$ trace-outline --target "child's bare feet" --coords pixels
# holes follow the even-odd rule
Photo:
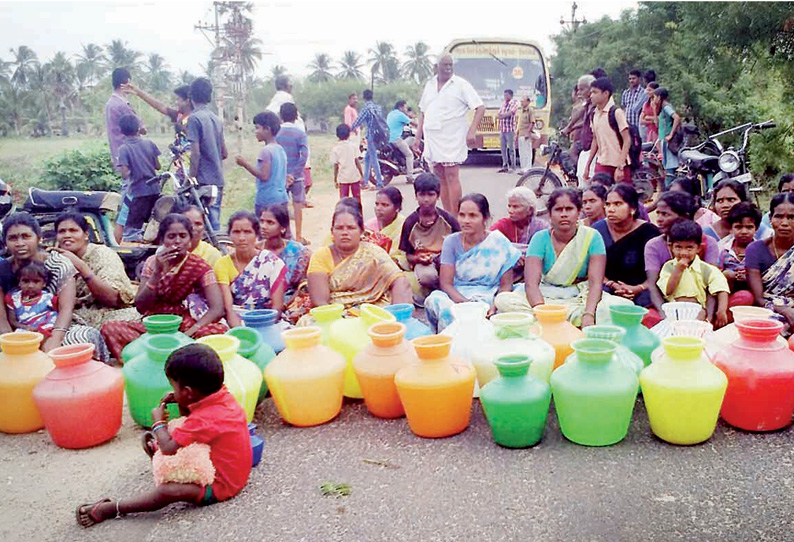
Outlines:
[[[111,499],[105,498],[93,504],[84,504],[79,506],[76,510],[76,522],[86,529],[115,515],[115,507],[112,503]],[[108,516],[103,508],[111,508],[112,514]]]

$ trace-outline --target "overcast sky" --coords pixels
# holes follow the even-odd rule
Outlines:
[[[253,15],[255,34],[263,43],[264,56],[257,70],[259,75],[266,75],[274,64],[286,65],[290,73],[303,76],[308,73],[306,66],[317,52],[325,52],[337,60],[345,50],[353,49],[365,57],[378,40],[391,42],[401,54],[407,46],[421,40],[429,44],[433,53],[437,53],[453,38],[494,36],[530,38],[540,42],[548,54],[552,46],[549,37],[560,30],[560,17],[570,18],[571,2],[545,0],[502,1],[383,0],[355,1],[343,0],[280,0],[255,2]],[[59,50],[75,56],[81,49],[81,44],[93,43],[104,45],[115,39],[127,41],[129,46],[146,54],[156,52],[164,57],[173,71],[185,69],[195,74],[200,74],[213,46],[194,26],[200,21],[210,21],[213,15],[212,2],[182,1],[41,2],[34,0],[8,2],[0,0],[0,59],[10,60],[9,49],[24,45],[32,47],[44,62]],[[622,10],[636,7],[636,2],[623,0],[579,1],[577,16],[592,21],[607,15],[616,19]]]

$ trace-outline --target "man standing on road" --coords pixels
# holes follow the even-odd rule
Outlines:
[[[218,194],[209,209],[209,215],[210,223],[216,232],[220,230],[220,213],[222,201],[224,183],[223,172],[223,162],[227,157],[227,149],[225,143],[222,124],[219,118],[208,107],[212,97],[212,84],[207,78],[198,78],[191,83],[190,94],[193,105],[193,111],[188,120],[187,127],[187,136],[190,143],[190,176],[196,178],[199,185],[204,186],[214,185],[218,187]]]
[[[408,142],[402,136],[404,127],[412,122],[411,118],[407,114],[406,102],[400,99],[395,105],[394,109],[387,115],[386,121],[389,128],[389,142],[399,149],[405,157],[406,165],[406,179],[408,183],[413,183],[414,159],[413,152],[409,146]]]
[[[515,119],[518,106],[514,99],[514,92],[510,89],[504,90],[504,102],[498,113],[500,136],[500,145],[502,161],[502,168],[497,172],[502,173],[507,173],[516,167],[515,150]]]
[[[414,149],[418,152],[420,148],[420,143],[424,135],[424,158],[433,165],[434,171],[441,181],[441,198],[443,207],[454,216],[457,215],[459,203],[462,193],[459,174],[459,166],[467,159],[468,147],[475,144],[476,130],[484,114],[485,110],[482,100],[469,82],[454,74],[452,55],[446,54],[439,59],[437,66],[437,75],[430,79],[425,86],[419,105],[421,111]],[[474,117],[471,125],[467,126],[466,115],[469,110],[474,110]]]
[[[641,72],[635,69],[631,71],[628,78],[629,88],[623,91],[621,99],[621,105],[626,114],[627,121],[629,125],[639,127],[643,104],[648,99],[644,89],[641,84]]]
[[[533,160],[533,139],[539,138],[537,136],[533,137],[535,124],[534,113],[528,96],[523,96],[520,103],[519,117],[517,131],[520,168],[518,172],[522,174],[527,172],[532,166]]]
[[[292,94],[292,83],[289,77],[285,75],[276,76],[275,82],[276,92],[267,106],[266,110],[274,112],[277,115],[279,115],[281,106],[285,103],[295,103]]]
[[[614,118],[617,130],[613,129],[609,119],[611,109],[616,106],[613,99],[614,87],[609,78],[600,78],[591,83],[591,100],[595,108],[592,123],[593,139],[590,156],[585,171],[585,180],[589,179],[589,171],[592,161],[596,162],[595,173],[606,173],[613,177],[616,182],[622,182],[631,183],[631,175],[628,156],[631,142],[629,135],[629,129],[625,113],[619,108],[614,109]]]
[[[364,89],[363,94],[365,104],[362,110],[352,125],[351,130],[355,130],[364,125],[366,126],[367,148],[365,158],[364,173],[364,177],[362,181],[362,190],[369,190],[370,169],[373,168],[376,182],[376,190],[383,187],[382,175],[378,159],[377,150],[377,146],[374,135],[377,130],[376,126],[377,118],[383,118],[382,108],[373,101],[373,93],[371,89]]]
[[[575,145],[578,151],[577,174],[579,181],[579,187],[582,188],[586,185],[585,180],[592,176],[594,172],[595,163],[589,161],[593,139],[592,122],[595,106],[592,104],[590,94],[590,86],[595,79],[593,75],[589,74],[585,74],[578,79],[577,85],[578,93],[584,100],[584,106],[582,112],[582,121],[576,137]],[[593,164],[586,172],[585,168],[589,162]]]

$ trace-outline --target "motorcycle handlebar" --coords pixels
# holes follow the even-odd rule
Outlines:
[[[776,123],[773,118],[769,120],[764,122],[756,125],[756,128],[761,130],[774,128],[776,127]]]

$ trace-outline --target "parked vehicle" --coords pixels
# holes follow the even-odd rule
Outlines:
[[[769,120],[762,123],[746,123],[715,134],[708,137],[698,145],[682,148],[678,153],[680,163],[677,173],[682,176],[697,179],[701,186],[701,193],[709,195],[715,184],[724,179],[731,178],[744,184],[750,193],[758,193],[762,191],[762,187],[752,187],[752,179],[746,154],[751,133],[776,127],[774,120]],[[741,146],[736,150],[732,145],[725,148],[719,138],[742,131]]]
[[[407,172],[405,156],[400,149],[396,147],[394,143],[390,143],[379,148],[378,153],[378,158],[384,185],[388,185],[395,176],[413,174],[417,171],[427,172],[431,170],[423,157],[414,153],[414,172]],[[406,126],[401,138],[405,140],[411,149],[414,142],[415,132],[412,127]]]
[[[543,210],[550,194],[556,189],[565,186],[578,189],[579,181],[576,170],[576,165],[571,159],[568,153],[556,141],[552,141],[547,145],[541,146],[541,156],[548,156],[546,167],[536,167],[530,169],[517,180],[516,186],[524,186],[530,188],[542,203]],[[653,180],[657,175],[645,164],[632,173],[633,183],[639,194],[642,202],[649,200],[653,196],[654,190]],[[557,166],[564,177],[565,183],[551,168]]]

